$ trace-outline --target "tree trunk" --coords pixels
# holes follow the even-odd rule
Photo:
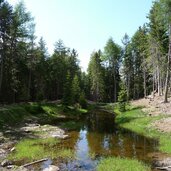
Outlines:
[[[167,71],[166,75],[165,90],[164,99],[164,103],[167,103],[168,101],[168,91],[170,76],[170,71],[171,57],[171,23],[169,26],[169,45],[168,58]]]
[[[127,99],[129,102],[130,96],[130,74],[128,72],[128,76],[127,87]]]
[[[0,75],[0,96],[2,96],[2,87],[3,73],[4,63],[2,55],[1,54],[1,59],[2,57],[1,62]]]
[[[144,69],[144,97],[148,96],[147,95],[146,84],[146,71]]]
[[[32,73],[31,72],[31,68],[29,72],[29,76],[28,89],[28,99],[26,100],[30,100],[30,95],[31,83],[31,77]]]
[[[155,77],[153,72],[153,100],[154,98],[155,92],[154,94],[155,90]]]
[[[116,72],[114,70],[114,102],[116,102]]]
[[[157,66],[157,76],[158,80],[157,78],[158,84],[157,82],[158,88],[158,96],[162,95],[161,94],[161,88],[160,77],[160,73],[159,66]]]

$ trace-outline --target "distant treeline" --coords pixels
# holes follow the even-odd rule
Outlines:
[[[82,72],[79,65],[78,54],[75,49],[71,49],[65,46],[62,40],[59,40],[55,43],[53,55],[48,54],[45,41],[41,38],[36,44],[35,27],[34,19],[24,6],[23,2],[19,2],[14,8],[5,0],[1,0],[0,3],[0,103],[8,103],[32,101],[53,100],[60,100],[67,105],[73,105],[77,103],[85,105],[85,99],[101,102],[113,102],[122,101],[144,97],[154,92],[158,92],[159,95],[165,94],[165,101],[167,101],[167,95],[170,87],[171,51],[171,4],[170,0],[159,0],[155,1],[148,15],[149,22],[138,28],[134,35],[130,39],[127,34],[123,35],[122,46],[116,44],[112,38],[108,40],[103,50],[92,53],[89,64],[87,73]]]

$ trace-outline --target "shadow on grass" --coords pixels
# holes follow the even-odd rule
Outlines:
[[[129,108],[124,112],[118,115],[117,114],[116,121],[116,122],[119,126],[119,124],[123,124],[131,122],[134,120],[144,117],[145,117],[145,113],[141,110],[143,107],[132,107],[134,108]]]
[[[139,117],[121,117],[116,119],[116,124],[118,124],[118,125],[127,123],[131,122]]]
[[[77,120],[86,113],[71,107],[65,108],[62,105],[53,103],[27,103],[25,104],[19,104],[2,106],[0,109],[0,132],[2,135],[2,137],[6,139],[6,138],[14,140],[18,140],[22,138],[37,138],[37,137],[34,133],[21,130],[21,128],[27,124],[37,124],[44,125],[46,124],[56,126],[60,126],[59,123],[62,122],[66,121]],[[69,128],[75,126],[74,122],[70,122],[68,125],[66,124]],[[0,137],[0,142],[1,140],[1,135]]]
[[[142,106],[135,106],[137,107],[128,108],[127,111],[133,111],[145,108]]]

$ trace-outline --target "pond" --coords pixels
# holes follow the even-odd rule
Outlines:
[[[59,166],[62,171],[74,171],[78,170],[85,171],[94,171],[100,159],[110,156],[119,156],[124,157],[135,158],[149,164],[151,163],[151,159],[148,154],[152,153],[157,151],[157,147],[158,143],[156,140],[146,138],[143,136],[138,135],[132,132],[117,127],[114,123],[114,115],[103,111],[94,111],[93,113],[89,114],[85,118],[75,121],[69,121],[59,123],[63,126],[67,126],[71,130],[67,132],[70,138],[62,141],[62,146],[67,148],[74,149],[76,157],[75,161],[68,161],[64,163],[60,163]]]

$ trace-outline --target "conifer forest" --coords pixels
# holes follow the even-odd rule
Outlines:
[[[62,99],[64,103],[71,104],[77,103],[80,99],[77,97],[99,102],[117,102],[119,94],[125,91],[127,100],[145,97],[155,91],[160,95],[164,94],[165,98],[164,101],[167,102],[167,97],[170,90],[170,71],[171,49],[170,45],[171,37],[171,11],[170,13],[171,4],[169,0],[165,0],[155,1],[148,15],[149,21],[140,26],[132,37],[126,34],[123,36],[121,45],[116,44],[112,37],[108,39],[104,45],[104,49],[92,52],[88,67],[87,73],[81,71],[78,58],[78,50],[67,48],[62,40],[57,40],[54,46],[54,51],[52,55],[48,53],[45,40],[41,37],[38,43],[35,41],[36,37],[35,32],[35,25],[33,17],[26,9],[22,1],[14,9],[6,0],[1,0],[0,5],[0,76],[0,99],[1,103],[9,103],[33,101],[48,100],[57,100]]]
[[[35,17],[27,8],[23,0],[13,5],[11,0],[0,0],[0,170],[5,171],[9,170],[14,171],[117,171],[151,171],[170,170],[171,156],[171,36],[171,0],[154,0],[146,16],[148,22],[142,23],[130,37],[126,27],[119,44],[114,38],[117,32],[106,38],[103,48],[92,51],[90,55],[86,57],[88,64],[86,72],[81,66],[81,56],[78,49],[69,47],[61,38],[57,39],[51,52],[44,36],[37,33]],[[93,14],[100,15],[101,11],[97,14],[95,9],[88,5],[88,9],[94,13],[85,10],[86,16],[76,13],[78,18],[82,15],[77,32],[87,25],[86,20],[91,20],[88,16]],[[83,0],[78,1],[74,0],[62,1],[53,0],[53,3],[67,5],[72,17],[75,7],[74,3],[87,2]],[[96,6],[103,6],[104,1],[99,0],[99,4],[93,1],[89,1]],[[87,50],[85,41],[81,37],[79,44],[85,46],[85,55]],[[105,26],[105,19],[101,18],[97,23]],[[98,31],[92,25],[92,29],[92,33],[98,35]],[[53,24],[63,18],[53,17]],[[114,4],[119,2],[107,0],[104,2]],[[69,22],[64,18],[64,23],[75,24],[75,21]],[[68,28],[70,33],[77,37],[72,29]],[[123,9],[118,9],[124,12],[125,5],[122,1]],[[115,22],[111,17],[107,19],[111,22]],[[46,10],[45,17],[51,11]],[[136,22],[130,19],[130,25]],[[114,11],[107,10],[111,15]],[[81,10],[86,8],[81,4]],[[91,34],[88,39],[93,40]],[[48,37],[51,31],[47,30]],[[24,0],[28,3],[32,0]],[[43,0],[41,5],[47,0]],[[81,23],[85,21],[85,26]],[[53,37],[58,36],[58,32]]]

